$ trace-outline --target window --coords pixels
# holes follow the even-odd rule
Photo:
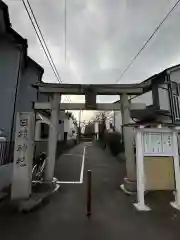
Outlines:
[[[159,101],[159,106],[161,110],[165,110],[169,111],[170,110],[169,95],[168,89],[163,88],[159,87],[158,89]]]
[[[176,82],[171,82],[172,94],[172,105],[174,118],[175,122],[176,120],[180,120],[180,84]]]
[[[179,95],[179,84],[175,82],[172,82],[171,86],[172,88],[172,93],[176,95]]]
[[[42,139],[47,139],[49,135],[49,125],[45,123],[41,123],[41,130],[40,135]]]

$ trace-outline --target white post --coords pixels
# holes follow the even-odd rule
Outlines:
[[[177,136],[177,132],[175,131],[173,131],[173,143],[174,163],[175,180],[176,191],[175,194],[175,201],[170,203],[171,205],[172,206],[177,209],[180,210],[180,173],[179,158],[178,147]]]
[[[105,120],[106,129],[109,130],[110,128],[110,123],[108,119]]]
[[[123,126],[123,136],[125,149],[126,165],[127,177],[129,181],[136,181],[135,162],[135,158],[133,142],[133,128],[131,127]],[[127,94],[123,94],[120,98],[121,106],[122,120],[122,124],[129,124],[130,122],[131,117],[130,116],[130,105]]]
[[[144,195],[145,187],[145,183],[144,166],[143,150],[142,139],[142,133],[138,130],[137,129],[136,136],[136,162],[137,180],[137,200],[138,202],[134,204],[137,210],[142,211],[148,211],[151,209],[146,205],[145,204]]]
[[[48,153],[45,170],[45,180],[49,182],[52,182],[54,174],[55,161],[56,155],[57,142],[58,132],[59,112],[60,108],[59,107],[61,98],[60,94],[56,94],[58,93],[54,94],[53,95],[51,102],[52,106],[51,115],[51,124],[49,128],[49,132],[48,147]]]
[[[94,128],[96,136],[96,140],[99,140],[99,123],[97,122],[94,123]]]
[[[59,128],[58,131],[59,129],[58,140],[59,140],[63,141],[64,139],[64,123],[65,115],[65,111],[60,111],[59,118],[59,120],[62,122],[59,124]]]
[[[99,140],[99,131],[97,134],[97,140]]]

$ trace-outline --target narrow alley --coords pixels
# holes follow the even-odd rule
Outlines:
[[[130,197],[125,195],[120,191],[119,186],[123,179],[124,173],[124,163],[120,163],[97,146],[90,143],[86,143],[75,147],[60,157],[56,164],[55,176],[62,182],[60,191],[54,194],[48,203],[46,203],[40,208],[28,214],[20,214],[14,213],[4,206],[1,205],[0,212],[0,236],[4,239],[20,239],[33,240],[37,239],[41,240],[52,239],[104,239],[131,239],[135,237],[138,239],[146,239],[171,240],[179,239],[180,230],[179,225],[180,215],[173,209],[169,206],[168,202],[162,203],[156,199],[156,204],[159,207],[154,206],[154,210],[146,213],[139,213],[134,209],[132,204],[135,200],[135,197]],[[89,220],[86,215],[86,177],[88,169],[92,170],[92,215]],[[81,180],[83,165],[83,157],[84,159],[84,175]],[[79,182],[83,179],[83,185]]]

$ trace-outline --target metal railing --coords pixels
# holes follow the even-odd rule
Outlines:
[[[2,137],[0,137],[0,166],[8,164],[12,162],[13,160],[14,146],[14,142],[11,142],[11,145],[10,142],[8,142],[6,138]]]

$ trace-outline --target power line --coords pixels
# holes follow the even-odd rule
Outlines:
[[[59,80],[59,77],[56,71],[56,67],[55,69],[54,66],[51,60],[51,57],[49,56],[50,54],[46,44],[44,42],[41,38],[41,36],[43,40],[45,38],[42,37],[42,33],[40,30],[40,35],[38,32],[35,25],[29,12],[24,0],[22,0],[23,3],[26,11],[28,15],[33,27],[35,31],[39,41],[48,60],[51,67],[56,77],[59,82],[62,82],[60,78]],[[34,20],[37,24],[37,19],[36,21],[34,17]],[[37,26],[39,27],[38,24]],[[48,55],[47,53],[48,51]]]
[[[65,63],[66,65],[67,55],[67,4],[66,0],[64,0],[64,57]]]
[[[121,76],[117,79],[116,83],[118,83],[127,71],[132,65],[136,59],[141,53],[143,51],[150,41],[154,36],[156,33],[167,19],[169,16],[178,5],[180,1],[180,0],[178,0],[168,12],[161,22],[159,24],[155,29],[153,33],[151,35],[146,41],[140,49],[135,56],[130,62],[127,66],[122,72],[120,75]]]
[[[22,0],[23,4],[28,15],[33,27],[35,31],[39,41],[47,58],[50,65],[59,83],[62,83],[62,81],[57,69],[54,62],[47,45],[44,37],[41,30],[36,18],[36,17],[30,4],[29,0],[26,0],[28,6],[27,8],[26,4],[24,0]],[[29,12],[28,7],[29,7],[31,13],[33,17],[33,20]],[[67,100],[70,102],[69,98],[66,95]],[[38,29],[38,31],[37,32],[36,25]],[[34,18],[35,24],[33,21]]]
[[[43,42],[45,46],[51,61],[52,61],[52,63],[56,72],[58,76],[59,81],[62,83],[61,77],[60,77],[57,69],[51,55],[46,43],[45,39],[40,28],[34,13],[29,1],[30,0],[26,0],[28,5],[33,17],[37,27],[42,38]]]

